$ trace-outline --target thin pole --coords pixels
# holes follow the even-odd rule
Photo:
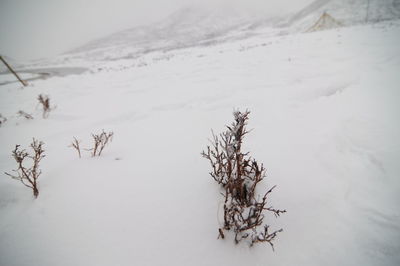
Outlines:
[[[27,86],[28,85],[26,81],[22,80],[17,74],[5,60],[1,55],[0,58],[0,59],[7,67],[16,77],[23,85],[23,86]]]

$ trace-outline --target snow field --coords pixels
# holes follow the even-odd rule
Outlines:
[[[3,173],[15,167],[10,154],[16,143],[27,147],[33,137],[45,142],[46,157],[41,163],[40,194],[36,201],[29,190],[8,177],[0,178],[0,265],[301,265],[397,265],[400,261],[399,164],[400,147],[398,118],[400,51],[397,45],[400,34],[400,23],[396,21],[329,31],[268,38],[261,36],[224,44],[173,51],[169,60],[163,60],[140,67],[123,68],[127,60],[110,62],[111,70],[34,81],[26,89],[18,89],[15,84],[3,85],[0,91],[0,113],[11,118],[0,129],[0,168]],[[267,217],[273,229],[284,229],[275,242],[275,253],[268,246],[259,245],[251,249],[244,243],[235,246],[231,234],[223,241],[218,239],[218,206],[221,200],[218,187],[209,175],[209,163],[199,156],[213,130],[220,133],[231,120],[233,108],[251,109],[249,128],[255,128],[246,138],[243,150],[247,150],[268,169],[264,187],[278,186],[271,195],[271,205],[289,211],[278,219]],[[115,138],[99,158],[90,158],[88,151],[80,160],[75,151],[67,147],[75,135],[85,148],[91,145],[90,134],[103,130],[114,132]],[[39,93],[47,94],[57,107],[46,120],[40,119],[40,110],[36,109],[36,98]],[[33,113],[36,119],[28,121],[12,116],[20,109]],[[151,53],[138,60],[151,60]]]

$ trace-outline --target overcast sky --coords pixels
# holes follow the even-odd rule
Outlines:
[[[233,6],[251,12],[265,13],[265,15],[278,15],[298,10],[314,0],[177,0],[0,0],[0,54],[23,60],[52,56],[82,45],[91,40],[125,29],[143,24],[147,24],[164,18],[174,11],[187,6],[196,5],[206,5],[210,7],[223,9],[227,6]]]

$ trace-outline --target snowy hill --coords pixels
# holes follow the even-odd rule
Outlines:
[[[217,45],[221,43],[244,39],[254,36],[276,36],[304,32],[314,25],[325,11],[344,26],[351,26],[366,22],[373,23],[380,21],[398,19],[400,18],[400,0],[317,0],[293,15],[286,17],[257,16],[233,8],[225,10],[215,9],[210,9],[203,7],[191,7],[179,10],[163,20],[151,25],[138,27],[113,34],[92,42],[70,51],[55,59],[40,62],[39,65],[56,65],[61,64],[80,65],[84,64],[89,60],[93,62],[116,60],[135,60],[147,53],[156,52],[163,52],[190,47],[200,46]],[[95,68],[100,67],[95,63]]]
[[[399,88],[400,80],[400,19],[309,33],[279,35],[282,28],[259,27],[230,31],[231,22],[211,30],[219,34],[211,38],[235,37],[209,45],[186,45],[178,49],[164,49],[161,41],[154,44],[150,33],[143,28],[142,36],[149,36],[149,48],[156,50],[127,57],[133,50],[129,46],[136,40],[129,31],[91,44],[72,54],[49,60],[46,64],[57,62],[58,71],[64,67],[64,72],[31,81],[29,86],[22,89],[17,82],[0,85],[0,114],[8,119],[0,127],[0,172],[10,172],[17,167],[11,153],[17,143],[27,148],[33,137],[43,141],[46,156],[40,164],[39,197],[34,199],[31,191],[20,183],[3,174],[0,178],[0,266],[175,265],[305,265],[309,266],[366,265],[400,265],[400,259],[400,164]],[[273,229],[283,229],[274,243],[275,253],[266,245],[257,245],[251,248],[245,241],[235,246],[232,233],[226,232],[226,239],[217,239],[222,220],[220,191],[210,175],[210,165],[199,153],[206,148],[212,131],[220,132],[231,122],[233,108],[251,109],[249,129],[254,129],[246,136],[243,148],[267,168],[267,177],[260,185],[260,193],[276,184],[269,206],[288,210],[281,218],[265,217]],[[87,150],[92,147],[91,133],[99,133],[102,129],[114,132],[114,138],[99,157],[92,158]],[[57,105],[44,120],[36,100],[39,94],[49,95],[52,105]],[[74,136],[81,141],[83,155],[81,159],[70,146]],[[195,43],[208,38],[206,29],[190,36]],[[28,120],[16,114],[20,109],[33,115],[35,119]],[[305,13],[292,23],[293,28],[309,16]],[[177,26],[173,34],[185,36],[185,30]],[[89,71],[77,71],[73,66],[88,67]],[[199,18],[192,18],[191,29]],[[173,28],[171,19],[168,28]]]
[[[233,9],[224,11],[210,9],[203,7],[192,7],[179,10],[160,22],[147,26],[138,27],[120,32],[95,41],[66,53],[69,57],[73,56],[85,57],[99,60],[100,59],[113,60],[127,58],[134,58],[142,54],[155,51],[167,51],[173,49],[178,49],[187,47],[213,44],[237,38],[241,38],[244,36],[231,36],[232,32],[237,32],[233,35],[243,35],[241,30],[251,26],[255,23],[265,23],[274,21],[274,18],[261,19],[257,19]]]

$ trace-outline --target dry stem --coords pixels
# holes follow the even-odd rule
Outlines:
[[[73,139],[74,139],[73,141],[69,147],[72,147],[77,150],[79,157],[80,159],[81,157],[80,142],[81,141],[78,141],[74,136]]]
[[[39,94],[38,99],[38,100],[42,107],[43,111],[42,116],[43,118],[47,118],[49,114],[49,112],[53,109],[55,109],[50,106],[50,98],[46,95]]]
[[[92,134],[92,135],[94,142],[94,147],[91,149],[90,149],[92,152],[92,157],[99,156],[100,156],[103,150],[108,143],[112,141],[113,136],[113,132],[110,132],[106,133],[103,129],[102,133],[98,134]]]

